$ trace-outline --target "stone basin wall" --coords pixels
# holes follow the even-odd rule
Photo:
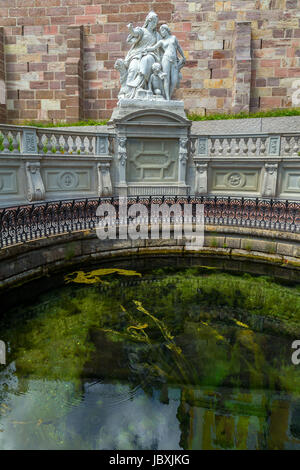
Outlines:
[[[149,266],[149,259],[152,266],[166,264],[176,266],[213,266],[232,271],[268,275],[291,281],[300,282],[300,245],[299,236],[295,234],[264,230],[234,227],[214,226],[207,226],[205,230],[205,238],[203,247],[194,251],[186,249],[184,240],[176,240],[171,238],[167,240],[99,240],[96,236],[95,231],[79,231],[71,234],[59,235],[16,245],[2,249],[0,253],[0,297],[5,298],[9,289],[33,280],[47,276],[87,268],[94,264],[124,267],[132,266],[137,269]]]

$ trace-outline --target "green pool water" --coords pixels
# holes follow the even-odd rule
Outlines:
[[[30,305],[26,304],[5,313],[0,320],[0,338],[7,344],[7,364],[0,366],[0,449],[234,449],[300,449],[300,366],[292,363],[292,342],[300,338],[300,287],[284,285],[265,277],[239,276],[206,268],[169,269],[165,268],[143,271],[100,267],[96,269],[66,273],[62,287],[34,297]]]

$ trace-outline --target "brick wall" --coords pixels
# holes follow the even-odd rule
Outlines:
[[[125,56],[128,47],[126,43],[128,21],[141,25],[149,10],[153,9],[158,13],[160,22],[167,22],[180,41],[188,60],[186,66],[182,69],[183,77],[180,89],[176,91],[176,97],[185,101],[187,111],[205,114],[216,112],[237,112],[240,102],[247,109],[255,110],[292,106],[291,98],[296,86],[295,81],[300,79],[300,31],[299,18],[300,0],[197,0],[168,0],[164,2],[145,0],[0,0],[0,26],[4,27],[8,122],[20,122],[28,119],[45,120],[58,120],[86,118],[101,119],[110,117],[112,109],[116,104],[119,87],[118,75],[113,66],[116,59]],[[237,23],[251,23],[251,61],[246,64],[236,55]],[[75,31],[81,31],[78,38],[69,36]],[[2,61],[0,45],[0,71]],[[243,95],[238,100],[237,93]],[[252,78],[249,84],[249,72]]]

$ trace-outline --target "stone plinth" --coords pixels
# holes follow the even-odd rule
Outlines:
[[[121,99],[113,112],[111,120],[108,124],[114,131],[116,138],[114,166],[113,170],[116,176],[116,193],[121,196],[140,195],[187,195],[190,189],[186,181],[189,152],[188,142],[191,123],[185,115],[183,101],[169,101],[158,99]]]
[[[151,110],[164,111],[168,111],[173,113],[187,120],[186,115],[184,109],[184,102],[177,100],[172,100],[148,99],[122,99],[118,101],[118,106],[114,109],[110,120],[108,124],[112,124],[116,119],[121,119],[131,113],[142,110],[147,111]]]

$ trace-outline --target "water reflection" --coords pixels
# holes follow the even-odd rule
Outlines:
[[[263,310],[278,292],[277,306],[293,302],[294,315],[292,322],[297,326],[299,308],[299,289],[279,286],[270,281],[253,279],[244,280],[222,273],[199,277],[199,273],[182,271],[166,274],[160,284],[154,287],[149,284],[124,288],[114,276],[110,281],[114,289],[104,293],[96,287],[67,287],[43,296],[33,308],[25,307],[15,314],[13,322],[3,323],[1,333],[8,345],[8,367],[2,366],[0,374],[0,449],[300,449],[300,368],[291,364],[291,338],[288,333],[290,323],[263,321],[252,313],[250,301],[244,310],[238,305],[239,297],[248,286],[255,301],[253,308]]]

